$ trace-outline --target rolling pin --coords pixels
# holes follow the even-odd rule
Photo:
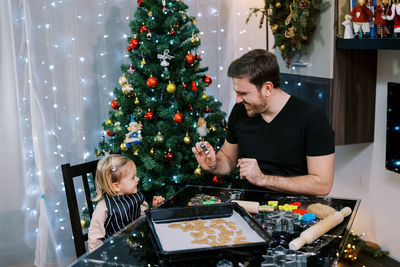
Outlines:
[[[314,225],[302,232],[299,237],[293,240],[289,244],[289,248],[292,250],[296,250],[300,249],[303,245],[311,243],[336,226],[341,223],[344,219],[346,217],[352,213],[351,208],[345,206],[340,212],[336,211],[336,212],[330,215]]]
[[[243,208],[249,213],[257,214],[260,211],[265,211],[270,212],[274,211],[274,208],[272,207],[266,207],[260,206],[259,202],[251,201],[233,200],[231,201],[234,202],[241,206]]]

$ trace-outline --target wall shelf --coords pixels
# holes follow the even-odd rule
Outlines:
[[[360,50],[376,50],[380,49],[393,50],[400,50],[400,38],[374,38],[352,39],[347,39],[339,38],[340,37],[336,38],[336,45],[337,49]]]

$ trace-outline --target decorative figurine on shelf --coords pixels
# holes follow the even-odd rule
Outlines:
[[[344,33],[344,39],[353,39],[354,37],[353,29],[352,27],[351,16],[348,14],[345,15],[345,19],[342,23],[342,24],[345,28]]]
[[[141,134],[142,124],[135,121],[132,115],[131,116],[131,121],[128,128],[129,132],[126,134],[125,143],[128,144],[132,143],[137,144],[138,144],[141,142],[142,138]]]
[[[356,39],[357,38],[368,37],[368,35],[370,31],[370,25],[369,18],[373,18],[373,14],[372,13],[366,5],[366,4],[365,0],[357,0],[358,5],[354,6],[354,7],[350,14],[352,16],[353,26]]]
[[[386,18],[390,13],[390,5],[389,0],[382,0],[380,4],[375,7],[375,16],[374,25],[376,25],[377,29],[377,36],[381,38],[386,37],[390,34],[389,24]]]
[[[400,38],[400,4],[399,0],[398,0],[392,4],[391,9],[390,15],[389,15],[385,18],[388,20],[393,20],[394,24],[394,28],[393,33],[394,37],[399,38]]]

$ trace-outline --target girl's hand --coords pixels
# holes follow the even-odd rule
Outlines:
[[[165,199],[164,197],[160,196],[153,196],[152,205],[152,207],[154,207],[158,205],[164,201]]]

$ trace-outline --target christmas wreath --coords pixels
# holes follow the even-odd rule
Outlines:
[[[320,12],[326,9],[329,5],[329,3],[322,0],[283,0],[279,1],[273,0],[264,0],[265,4],[264,8],[252,8],[246,22],[248,22],[252,15],[256,15],[261,14],[259,27],[261,28],[266,17],[268,20],[275,39],[274,48],[277,47],[281,50],[283,60],[285,60],[288,68],[290,65],[291,60],[295,53],[305,50],[317,26],[316,23],[316,19]]]

